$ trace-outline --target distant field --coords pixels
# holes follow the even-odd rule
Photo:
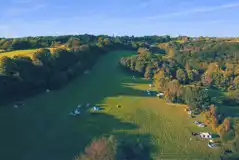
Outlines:
[[[70,160],[77,154],[83,151],[86,145],[93,139],[105,135],[115,135],[118,139],[136,143],[141,142],[151,145],[150,152],[154,160],[163,159],[178,159],[219,160],[220,150],[208,148],[207,144],[208,140],[203,140],[192,137],[191,132],[212,131],[208,128],[199,128],[192,122],[203,118],[199,116],[193,119],[189,118],[188,114],[184,111],[185,105],[168,104],[154,96],[148,96],[145,92],[148,88],[150,81],[139,78],[133,80],[132,75],[127,74],[120,69],[117,64],[119,60],[122,56],[128,56],[134,54],[134,52],[119,51],[110,53],[100,58],[99,62],[95,65],[89,74],[77,78],[68,85],[60,90],[54,91],[36,96],[26,100],[24,108],[14,109],[12,105],[6,106],[0,106],[0,126],[1,130],[0,135],[0,159],[7,160],[56,160]],[[85,103],[97,104],[104,109],[97,114],[92,114],[83,108],[80,117],[72,117],[68,114],[79,104],[87,104]],[[119,104],[121,108],[115,106]]]
[[[0,57],[6,56],[11,57],[16,55],[19,56],[31,56],[31,54],[35,52],[37,49],[32,49],[28,50],[19,50],[15,51],[5,52],[0,53]]]

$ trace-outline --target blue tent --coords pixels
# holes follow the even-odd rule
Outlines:
[[[96,111],[100,110],[100,108],[95,106],[94,105],[93,110]]]

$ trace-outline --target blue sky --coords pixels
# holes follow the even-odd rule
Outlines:
[[[49,35],[83,34],[86,33],[90,34],[129,35],[134,35],[138,36],[147,35],[168,35],[175,36],[179,35],[200,36],[219,36],[223,37],[234,36],[239,36],[239,0],[8,0],[4,0],[0,6],[0,37],[44,36]]]

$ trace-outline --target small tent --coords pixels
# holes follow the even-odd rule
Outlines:
[[[95,106],[93,108],[94,111],[99,111],[101,109],[99,107]]]
[[[80,111],[79,110],[75,110],[74,113],[75,115],[79,115],[80,113]]]
[[[149,87],[154,87],[154,85],[153,84],[149,84]]]
[[[160,97],[164,96],[164,93],[161,92],[157,94],[157,97]]]
[[[206,132],[201,132],[200,135],[200,137],[204,139],[208,139],[212,138],[212,135],[210,133]]]

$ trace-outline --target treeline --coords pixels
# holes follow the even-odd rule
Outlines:
[[[239,67],[238,63],[239,59],[239,47],[238,43],[226,43],[221,41],[217,42],[211,40],[207,42],[186,42],[184,47],[190,44],[194,45],[198,45],[203,48],[201,52],[198,52],[194,50],[180,51],[180,49],[185,44],[176,44],[182,46],[178,48],[172,43],[166,45],[162,44],[159,45],[167,51],[167,55],[158,55],[152,54],[150,50],[140,48],[138,51],[138,55],[130,57],[122,58],[121,61],[122,66],[147,78],[153,78],[158,89],[158,90],[166,93],[166,97],[169,101],[182,103],[183,102],[187,103],[187,100],[182,97],[186,97],[179,93],[187,94],[186,88],[193,87],[201,95],[207,95],[207,93],[203,91],[203,88],[215,88],[229,92],[229,96],[223,99],[223,103],[231,105],[239,105]],[[175,90],[169,86],[171,86],[178,88],[178,93],[169,93]],[[191,102],[190,105],[196,104],[195,102]]]
[[[186,85],[193,81],[200,80],[200,73],[195,70],[190,70],[189,69],[187,73],[182,67],[176,60],[172,59],[164,59],[162,55],[161,56],[150,53],[146,51],[137,53],[139,54],[131,57],[121,58],[121,65],[128,70],[135,72],[144,77],[152,79],[152,77],[159,92],[164,92],[166,100],[170,102],[179,103],[185,103],[189,104],[192,108],[197,109],[205,109],[210,103],[210,98],[205,90],[199,85]],[[143,50],[138,50],[141,51]]]
[[[19,50],[37,48],[39,49],[30,56],[1,57],[0,62],[0,103],[4,103],[10,101],[40,92],[49,89],[55,89],[59,88],[78,75],[83,73],[87,69],[93,66],[99,56],[112,50],[123,49],[137,49],[140,47],[148,47],[151,42],[168,42],[171,38],[168,36],[140,37],[126,36],[118,37],[120,36],[113,37],[105,35],[93,36],[95,35],[79,35],[71,36],[73,35],[59,36],[34,37],[16,38],[0,38],[0,50],[3,51]]]
[[[57,89],[65,85],[72,79],[81,74],[86,70],[92,67],[101,55],[112,50],[119,49],[132,49],[132,46],[123,44],[110,42],[104,43],[99,42],[99,43],[90,45],[86,44],[82,45],[79,44],[77,39],[73,39],[70,43],[66,43],[68,47],[64,48],[59,48],[49,49],[45,48],[39,49],[29,57],[25,56],[1,57],[0,62],[0,102],[5,103],[16,99],[21,98],[44,91],[47,89]]]
[[[130,44],[135,47],[139,45],[143,46],[144,45],[148,45],[153,43],[157,43],[168,42],[171,40],[170,36],[146,36],[142,37],[126,36],[113,36],[115,37],[105,35],[101,35],[97,36],[85,34],[86,35],[75,35],[55,36],[35,37],[14,38],[0,38],[0,50],[10,51],[15,50],[31,49],[40,48],[58,47],[72,41],[72,39],[78,39],[81,45],[86,44],[95,44],[102,40],[108,40],[115,43]]]
[[[138,143],[132,142],[125,142],[119,139],[117,139],[113,136],[108,136],[110,137],[104,137],[97,139],[94,140],[86,147],[84,152],[74,158],[74,160],[146,160],[150,159],[150,145],[145,143],[146,142],[136,142]]]

